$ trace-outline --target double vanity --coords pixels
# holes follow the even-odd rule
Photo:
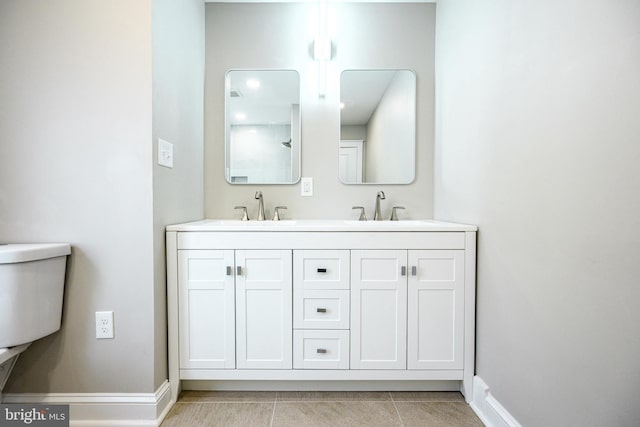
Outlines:
[[[287,381],[291,389],[296,389],[296,381],[340,381],[339,387],[349,388],[349,382],[357,381],[377,389],[393,382],[395,388],[419,382],[460,389],[469,401],[474,365],[476,227],[430,220],[379,221],[319,220],[248,221],[232,220],[204,220],[167,227],[167,252],[170,380],[173,396],[177,397],[181,380],[248,381]]]

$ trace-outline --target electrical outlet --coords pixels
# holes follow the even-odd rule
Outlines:
[[[113,311],[102,311],[95,313],[96,319],[96,339],[114,339],[113,316]]]

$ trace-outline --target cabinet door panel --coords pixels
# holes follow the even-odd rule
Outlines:
[[[179,326],[180,346],[179,355],[181,369],[202,368],[215,369],[224,368],[231,369],[235,368],[235,321],[234,284],[232,275],[227,276],[227,267],[233,268],[233,251],[197,250],[180,250],[178,258],[179,286]]]
[[[402,267],[406,267],[407,252],[403,250],[353,250],[351,254],[352,275],[351,336],[351,369],[406,369],[406,349],[407,279],[402,274]]]
[[[237,326],[237,368],[242,369],[292,369],[292,256],[290,250],[237,250],[236,255],[236,265],[242,268],[236,278],[237,293],[236,302]]]
[[[409,264],[413,273],[412,267],[416,266],[416,275],[409,276],[408,293],[408,369],[463,369],[464,299],[464,250],[449,250],[445,251],[429,250],[427,251],[409,251]]]

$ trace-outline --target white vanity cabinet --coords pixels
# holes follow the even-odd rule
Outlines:
[[[178,254],[179,322],[179,356],[181,369],[292,369],[292,342],[291,297],[292,293],[291,250],[179,250]]]
[[[351,339],[351,369],[463,369],[464,325],[464,250],[352,250],[351,255],[352,272]]]
[[[167,227],[167,263],[169,346],[169,376],[173,398],[177,397],[182,380],[218,381],[216,387],[236,387],[228,383],[260,381],[259,388],[282,387],[282,381],[293,380],[289,389],[309,381],[316,387],[333,382],[327,387],[385,389],[387,383],[395,389],[461,390],[469,401],[474,368],[476,227],[435,221],[362,222],[354,221],[262,221],[205,220]],[[365,381],[356,385],[347,382]]]
[[[336,249],[334,250],[294,250],[294,297],[293,301],[294,313],[294,369],[349,369],[350,282],[350,250]]]
[[[414,250],[408,251],[407,336],[407,368],[411,370],[430,369],[447,369],[452,370],[463,369],[465,324],[465,291],[464,287],[465,277],[465,250]]]
[[[236,367],[235,346],[235,287],[233,271],[234,267],[234,250],[183,250],[178,252],[179,290],[179,356],[181,369],[196,369],[207,368],[232,369]]]
[[[292,369],[292,270],[291,250],[236,250],[236,333],[237,369]]]
[[[352,256],[351,355],[351,369],[406,369],[407,293],[406,266],[407,250],[352,250]]]

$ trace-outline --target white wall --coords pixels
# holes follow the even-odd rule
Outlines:
[[[62,331],[33,344],[19,360],[6,388],[5,392],[153,392],[154,363],[152,207],[151,128],[151,1],[116,0],[111,2],[53,1],[22,0],[0,2],[0,169],[0,240],[7,242],[69,242],[73,247],[66,285]],[[96,340],[94,313],[99,310],[114,310],[115,340]]]
[[[415,171],[415,162],[410,154],[414,152],[415,138],[415,130],[412,124],[416,122],[415,107],[416,103],[415,92],[415,76],[408,72],[396,73],[371,117],[367,127],[366,148],[366,181],[375,182],[411,182]],[[413,110],[413,116],[406,113]],[[431,169],[428,165],[422,166]]]
[[[154,381],[156,389],[167,377],[166,271],[165,225],[200,219],[204,216],[203,172],[204,68],[204,4],[202,0],[153,0],[153,157],[149,160],[153,163],[154,231],[154,286],[155,366]],[[174,167],[170,169],[157,165],[157,144],[158,138],[171,142],[174,147]]]
[[[436,157],[435,218],[478,224],[477,374],[490,386],[493,394],[523,426],[637,426],[640,414],[636,396],[640,387],[640,311],[637,306],[640,299],[640,188],[640,3],[636,0],[595,1],[515,2],[503,0],[443,0],[438,3],[436,77]]]
[[[280,143],[292,139],[291,125],[232,125],[229,130],[230,134],[230,178],[239,177],[245,177],[251,182],[265,182],[269,183],[280,182],[292,182],[292,147],[285,147]]]
[[[346,125],[341,127],[340,132],[340,136],[341,140],[366,140],[367,131],[366,126],[362,125]]]
[[[257,203],[253,198],[255,191],[263,190],[267,212],[277,205],[288,205],[288,210],[282,213],[288,218],[357,218],[357,212],[350,209],[354,205],[366,206],[371,217],[377,191],[384,190],[387,196],[383,209],[388,216],[392,205],[406,205],[405,217],[423,218],[432,216],[433,165],[433,77],[435,4],[373,4],[331,3],[338,15],[335,42],[335,56],[328,69],[328,91],[325,99],[318,98],[315,76],[317,68],[309,54],[309,15],[313,4],[289,3],[255,4],[207,3],[206,9],[205,165],[205,216],[212,218],[239,218],[239,213],[232,208],[237,205],[248,205],[251,217],[256,217]],[[226,182],[224,172],[224,74],[231,68],[279,68],[298,69],[301,81],[302,161],[301,175],[314,177],[314,197],[300,197],[300,184],[279,186],[255,185],[234,186]],[[344,69],[379,69],[414,69],[417,75],[418,107],[416,178],[411,185],[363,186],[340,184],[338,167],[339,121],[339,74]]]
[[[165,0],[90,2],[67,0],[7,0],[0,2],[0,172],[0,242],[69,242],[73,247],[67,273],[62,330],[33,344],[21,357],[4,391],[11,393],[153,393],[167,377],[163,227],[168,223],[200,218],[203,214],[202,185],[203,6],[200,1]],[[175,143],[175,169],[161,169],[155,165],[154,135]],[[95,340],[95,310],[114,310],[115,340]]]

